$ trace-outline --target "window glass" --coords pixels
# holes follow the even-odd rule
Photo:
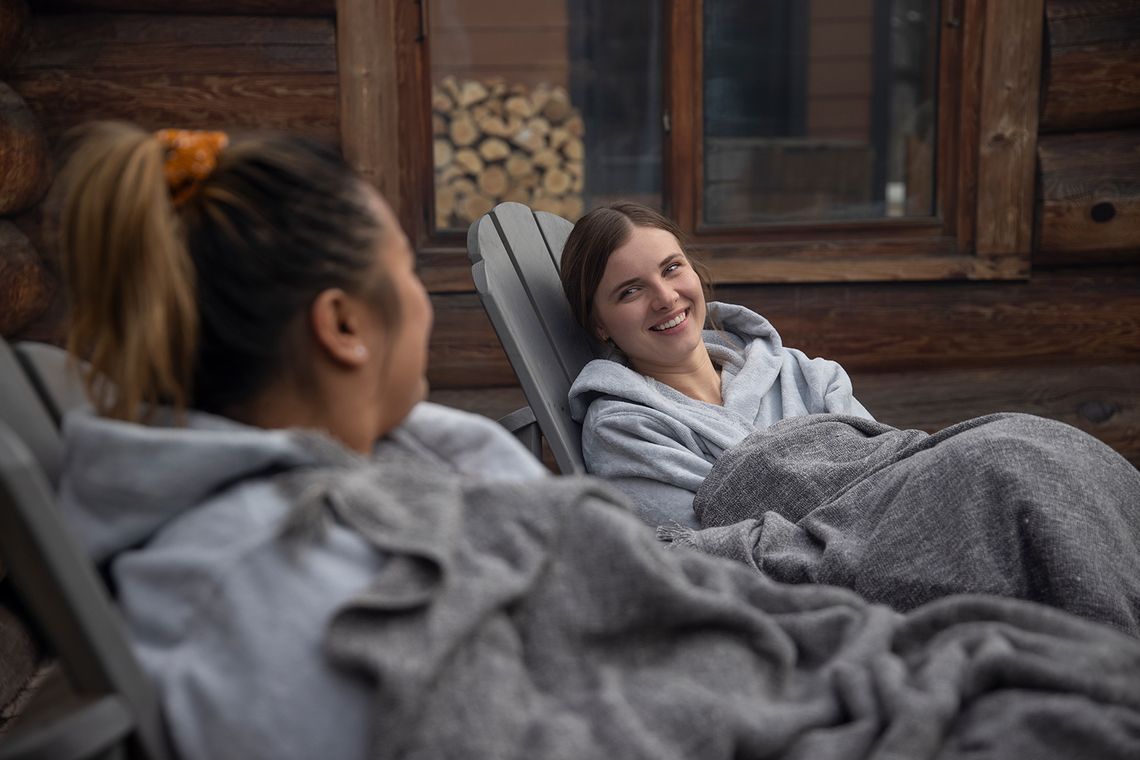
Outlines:
[[[507,0],[433,0],[429,8],[436,230],[463,229],[500,201],[516,201],[575,220],[592,206],[617,198],[635,198],[660,208],[662,201],[661,3],[656,0],[531,0],[523,4]]]
[[[933,207],[938,7],[932,0],[704,0],[702,9],[703,159],[703,222],[729,226],[804,220],[825,220],[932,215]]]

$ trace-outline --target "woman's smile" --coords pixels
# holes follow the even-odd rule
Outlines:
[[[686,308],[681,312],[662,322],[651,327],[650,330],[661,333],[668,333],[670,334],[681,331],[687,322],[690,309]]]

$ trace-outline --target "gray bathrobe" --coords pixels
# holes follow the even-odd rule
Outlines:
[[[826,411],[874,419],[854,396],[850,380],[840,364],[820,358],[812,359],[799,350],[783,346],[780,336],[765,318],[739,305],[709,302],[709,314],[724,329],[704,331],[705,342],[713,361],[721,367],[723,406],[695,400],[616,361],[596,360],[587,364],[569,390],[570,415],[583,425],[582,447],[586,470],[611,482],[631,497],[640,517],[651,525],[675,524],[698,527],[692,509],[692,499],[721,453],[757,430],[763,430],[784,419]]]

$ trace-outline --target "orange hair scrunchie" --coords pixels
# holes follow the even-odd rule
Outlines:
[[[178,209],[195,194],[200,184],[216,169],[218,153],[230,143],[226,133],[219,131],[201,131],[174,129],[163,129],[156,132],[155,136],[166,150],[164,168],[166,181],[171,194],[173,205]]]

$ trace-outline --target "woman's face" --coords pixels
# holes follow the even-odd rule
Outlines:
[[[426,398],[428,389],[426,377],[429,339],[433,320],[432,308],[427,292],[415,271],[414,255],[406,237],[387,204],[377,196],[380,218],[384,231],[377,255],[377,264],[388,278],[399,304],[399,324],[381,326],[377,343],[371,347],[372,355],[380,365],[379,407],[381,411],[380,436],[401,423],[415,404]]]
[[[702,331],[706,314],[702,283],[672,233],[657,228],[634,226],[628,241],[611,254],[594,297],[593,315],[599,339],[610,338],[628,357],[634,369],[651,376],[681,368],[699,351],[703,351]]]

